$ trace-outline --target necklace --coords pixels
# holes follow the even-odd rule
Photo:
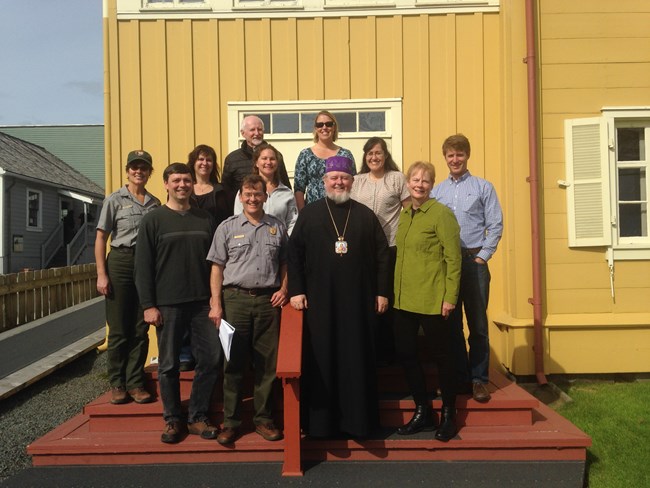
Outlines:
[[[345,233],[347,229],[348,224],[351,210],[351,201],[349,206],[343,233],[340,233],[337,227],[332,214],[327,197],[325,199],[327,208],[338,238],[335,242],[334,247],[335,253],[339,254],[341,257],[348,252],[348,244],[345,240]]]

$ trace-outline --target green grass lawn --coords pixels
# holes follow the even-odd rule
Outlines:
[[[572,422],[592,438],[592,447],[588,449],[587,460],[587,478],[589,488],[650,488],[650,381],[640,381],[624,382],[576,380],[569,382],[556,382],[574,401],[557,407],[556,411]]]

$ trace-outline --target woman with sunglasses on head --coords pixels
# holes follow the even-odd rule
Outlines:
[[[294,180],[295,199],[299,211],[306,205],[324,197],[325,191],[322,179],[325,173],[325,162],[327,158],[334,156],[342,156],[348,158],[354,162],[354,158],[351,152],[334,144],[338,137],[338,126],[335,116],[328,111],[322,110],[317,115],[315,119],[313,134],[314,145],[301,151],[296,162]],[[353,164],[353,174],[356,174],[356,169]]]
[[[381,224],[389,244],[391,275],[394,271],[396,256],[395,238],[401,211],[410,201],[410,195],[404,174],[398,168],[389,151],[385,140],[379,137],[371,137],[365,144],[362,165],[359,174],[355,177],[351,194],[351,198],[365,205],[375,213]],[[389,364],[393,362],[394,356],[394,342],[392,330],[392,323],[393,319],[392,308],[392,289],[388,312],[379,316],[376,333],[376,351],[379,364]]]
[[[263,206],[264,212],[277,218],[285,224],[288,234],[290,235],[296,221],[298,213],[294,195],[290,188],[281,182],[278,163],[279,159],[279,153],[275,147],[267,143],[263,142],[253,150],[253,165],[252,172],[262,177],[265,183],[265,190],[267,194],[267,199]],[[236,214],[242,213],[243,209],[243,205],[239,198],[241,192],[237,192],[234,208]]]

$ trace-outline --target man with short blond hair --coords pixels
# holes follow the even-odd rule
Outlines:
[[[487,309],[489,294],[490,273],[487,262],[495,252],[503,231],[502,211],[493,185],[484,179],[471,174],[467,167],[471,151],[469,140],[462,134],[455,134],[444,140],[442,152],[449,169],[449,176],[433,188],[430,195],[453,211],[460,227],[462,261],[461,282],[458,303],[450,318],[451,326],[452,347],[456,358],[460,387],[459,391],[463,391],[471,382],[471,394],[477,402],[488,402],[491,397],[488,386],[489,380],[489,361],[490,351],[488,331]],[[469,355],[466,347],[463,329],[463,309],[466,316],[469,333]]]

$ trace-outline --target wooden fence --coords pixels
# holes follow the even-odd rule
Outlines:
[[[0,332],[5,331],[55,312],[91,299],[98,296],[96,288],[96,268],[95,263],[58,268],[28,271],[12,274],[0,275]]]

